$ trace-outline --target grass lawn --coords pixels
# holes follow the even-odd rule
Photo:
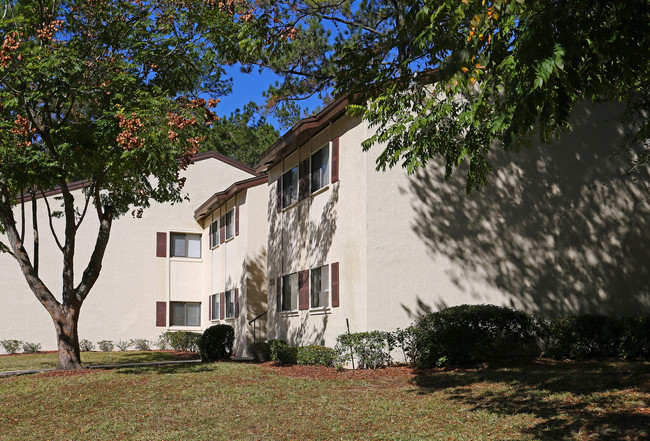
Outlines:
[[[134,363],[152,361],[160,361],[175,360],[181,358],[186,358],[190,354],[167,351],[115,351],[113,352],[81,352],[81,358],[84,366],[92,366],[110,364],[115,364]],[[0,372],[23,370],[30,370],[55,368],[58,360],[58,355],[55,353],[36,353],[30,354],[0,355]]]
[[[408,368],[392,368],[375,371],[337,372],[333,369],[302,366],[278,367],[268,364],[221,363],[129,368],[72,372],[58,372],[0,379],[0,439],[77,440],[92,439],[185,440],[252,439],[321,440],[338,439],[403,440],[642,440],[650,435],[650,363],[606,362],[556,363],[542,360],[512,367],[435,371],[419,371]]]

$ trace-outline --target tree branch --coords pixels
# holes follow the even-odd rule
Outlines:
[[[52,213],[46,196],[42,188],[41,187],[40,191],[47,208],[50,229],[57,245],[61,252],[62,250],[63,252],[63,247],[60,242],[53,226],[52,217]]]

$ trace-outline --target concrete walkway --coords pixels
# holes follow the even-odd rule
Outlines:
[[[117,364],[99,365],[85,366],[84,369],[113,369],[129,367],[155,366],[166,365],[195,364],[201,363],[201,359],[195,359],[191,360],[171,360],[163,361],[145,362],[133,363]],[[0,372],[0,378],[17,376],[40,373],[55,371],[57,369],[51,368],[45,369],[24,370]]]

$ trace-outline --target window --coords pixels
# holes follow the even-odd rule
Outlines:
[[[282,276],[282,292],[281,307],[282,311],[289,311],[298,309],[298,273],[293,273],[293,274]]]
[[[329,306],[329,264],[321,267],[311,270],[311,308],[325,307]]]
[[[298,200],[298,167],[294,166],[292,169],[284,173],[282,179],[282,208],[285,208],[297,202]]]
[[[226,313],[225,317],[228,318],[234,318],[235,316],[235,291],[234,289],[232,290],[226,291],[225,296],[225,313]]]
[[[210,296],[210,302],[211,307],[210,314],[210,320],[216,320],[220,319],[220,296],[219,294],[215,294]]]
[[[225,220],[226,236],[225,235],[226,240],[231,238],[234,237],[234,209],[228,211],[225,216]]]
[[[325,146],[313,154],[311,158],[311,192],[314,192],[329,184],[329,146],[325,144]]]
[[[218,219],[217,219],[212,222],[212,223],[210,227],[210,242],[211,248],[215,247],[220,244],[219,243],[219,223]]]
[[[201,234],[170,233],[170,257],[176,257],[201,258]]]
[[[190,302],[170,302],[170,326],[200,326],[200,303]]]

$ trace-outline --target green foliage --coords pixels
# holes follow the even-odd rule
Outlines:
[[[97,343],[100,350],[104,352],[109,352],[113,351],[114,347],[114,345],[113,341],[109,340],[102,340]]]
[[[267,342],[257,342],[250,344],[248,349],[250,354],[256,362],[262,362],[271,361],[271,355],[270,344]]]
[[[624,359],[635,359],[637,358],[650,359],[650,315],[642,315],[640,316],[628,317],[621,319],[621,325],[622,331],[619,339],[618,348],[618,356]]]
[[[551,341],[547,353],[554,358],[561,359],[577,359],[601,357],[610,357],[618,355],[618,345],[623,329],[618,319],[602,315],[585,314],[565,317],[554,320],[551,326]]]
[[[539,355],[541,351],[540,342],[545,335],[545,327],[542,321],[525,312],[492,305],[459,305],[421,316],[415,323],[415,343],[419,357],[419,364],[425,367],[431,367],[449,364],[475,363],[497,358],[516,356],[530,356]]]
[[[84,339],[80,340],[79,345],[81,351],[86,352],[93,351],[95,348],[94,344],[89,340],[87,339]]]
[[[390,334],[393,342],[393,346],[401,350],[403,360],[408,363],[415,365],[418,361],[418,355],[416,343],[416,331],[414,326],[410,326],[410,327],[403,329],[398,328]]]
[[[124,340],[119,340],[121,341],[117,341],[115,344],[120,351],[126,351],[132,345],[132,341]]]
[[[275,361],[283,365],[292,365],[297,363],[298,347],[288,345],[287,341],[281,340],[277,340],[269,340],[271,360]]]
[[[177,351],[194,352],[198,352],[198,342],[202,334],[189,331],[169,331],[161,334],[159,341],[164,340],[163,345]],[[159,344],[159,347],[163,348]]]
[[[22,341],[13,339],[6,339],[8,340],[4,340],[0,341],[0,344],[8,354],[14,354],[18,352],[23,343]]]
[[[325,93],[332,88],[336,96],[348,95],[353,102],[350,111],[366,119],[377,132],[363,143],[365,150],[381,143],[383,150],[376,161],[379,169],[401,165],[411,172],[435,159],[442,163],[447,178],[464,163],[468,191],[482,188],[490,171],[489,153],[495,146],[515,150],[527,145],[534,133],[545,143],[570,129],[570,113],[579,103],[629,99],[649,88],[650,66],[647,50],[650,45],[650,3],[646,0],[615,2],[604,0],[581,0],[560,2],[492,0],[429,0],[338,2],[282,1],[270,2],[265,12],[246,29],[254,36],[287,34],[295,28],[298,34],[282,39],[272,39],[258,51],[254,63],[268,66],[284,77],[284,83],[270,88],[271,105],[283,98]],[[638,163],[646,163],[650,149],[650,119],[642,103],[635,103],[643,118],[636,127]]]
[[[279,137],[278,131],[268,123],[263,115],[260,116],[260,109],[255,103],[251,102],[244,106],[243,112],[238,109],[228,117],[222,118],[213,124],[206,130],[203,150],[216,150],[242,163],[252,167],[256,165],[260,154],[272,145]]]
[[[297,364],[304,365],[310,365],[333,366],[335,365],[337,358],[336,352],[334,349],[318,345],[310,345],[308,346],[302,346],[298,348],[296,360]]]
[[[147,339],[140,338],[136,339],[132,339],[131,341],[131,345],[137,350],[143,351],[147,351],[151,350],[151,342]]]
[[[23,352],[26,353],[31,354],[39,352],[41,349],[41,344],[39,343],[35,343],[25,342],[22,344]]]
[[[200,356],[203,361],[213,361],[231,358],[234,341],[235,335],[233,327],[225,324],[219,324],[212,326],[205,330],[198,340],[198,345]]]
[[[376,369],[388,365],[392,362],[391,352],[394,347],[394,342],[392,334],[388,332],[376,331],[347,334],[342,334],[337,337],[337,343],[335,349],[339,362],[343,364],[351,363],[354,357],[355,367],[362,369]]]
[[[160,350],[165,350],[169,349],[170,346],[167,338],[164,332],[158,338],[155,344]]]

